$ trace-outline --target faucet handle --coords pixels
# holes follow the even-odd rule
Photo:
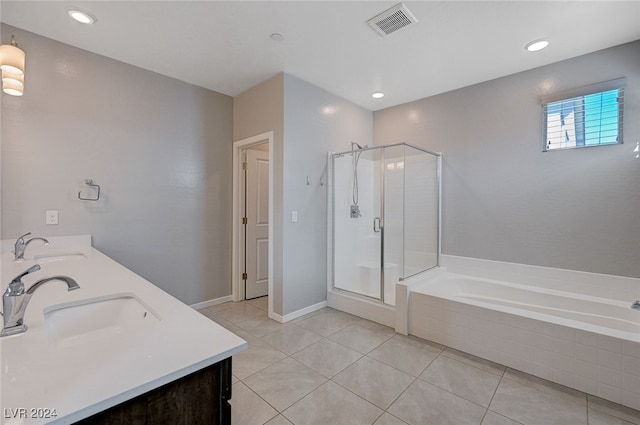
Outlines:
[[[31,232],[28,232],[18,237],[17,240],[18,241],[22,239],[26,236],[32,235],[31,234]]]
[[[12,280],[12,284],[14,282],[21,281],[21,278],[28,274],[35,272],[40,270],[41,268],[39,264],[36,264],[26,270],[24,272],[17,276]]]
[[[26,275],[40,270],[40,265],[37,264],[29,268],[19,275],[14,278],[7,287],[6,292],[5,290],[4,296],[12,297],[13,296],[20,296],[24,294],[24,284],[21,279]]]

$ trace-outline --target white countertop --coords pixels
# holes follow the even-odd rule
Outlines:
[[[29,329],[26,333],[0,338],[0,420],[2,424],[16,424],[71,423],[113,406],[229,357],[247,347],[246,342],[144,279],[91,247],[91,238],[87,235],[72,237],[51,237],[48,248],[36,241],[30,244],[22,262],[13,262],[13,241],[2,241],[0,284],[3,293],[12,279],[35,263],[34,258],[41,255],[64,254],[63,259],[40,259],[41,270],[23,277],[27,289],[37,280],[56,275],[66,275],[76,280],[81,289],[69,291],[63,282],[53,281],[41,286],[34,294],[23,318]],[[113,294],[128,294],[142,301],[158,319],[145,328],[125,329],[120,333],[73,344],[55,344],[46,325],[44,312],[53,306]],[[48,411],[30,409],[55,409],[56,417],[48,419],[33,417]]]

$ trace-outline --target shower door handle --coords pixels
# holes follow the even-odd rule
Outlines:
[[[380,232],[381,228],[381,221],[380,217],[375,217],[373,221],[373,231],[377,233]]]

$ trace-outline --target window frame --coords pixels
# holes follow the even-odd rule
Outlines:
[[[627,77],[617,79],[577,88],[547,95],[540,97],[540,102],[542,114],[543,138],[542,137],[543,148],[543,152],[568,150],[579,148],[603,146],[610,146],[623,144],[624,103],[624,90],[627,86]],[[606,91],[619,90],[618,99],[622,99],[622,102],[618,102],[618,139],[616,143],[609,143],[593,145],[580,145],[549,149],[548,146],[547,133],[548,117],[547,106],[549,103],[578,98],[599,93],[608,92]]]

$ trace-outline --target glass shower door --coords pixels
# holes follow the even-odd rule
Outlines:
[[[333,273],[334,287],[378,300],[382,299],[381,261],[382,251],[382,203],[381,194],[382,174],[381,165],[382,151],[378,148],[356,150],[333,156]]]

